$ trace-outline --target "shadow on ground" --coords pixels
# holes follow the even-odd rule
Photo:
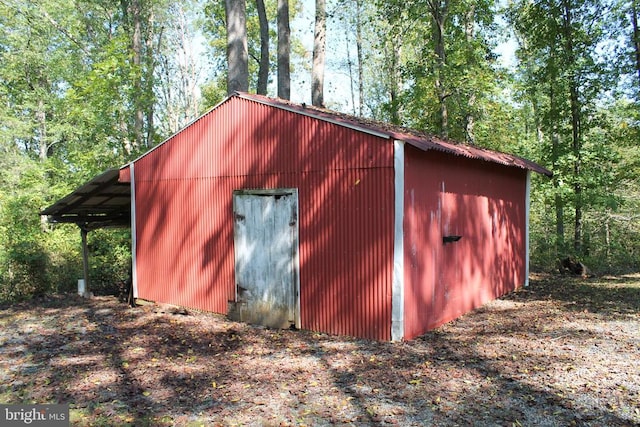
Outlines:
[[[628,426],[640,424],[640,378],[638,374],[639,279],[615,278],[583,281],[540,275],[525,288],[408,343],[381,343],[300,331],[269,330],[232,322],[220,316],[200,313],[174,314],[149,306],[130,309],[113,298],[80,299],[73,297],[54,297],[0,309],[0,400],[4,403],[69,403],[72,408],[72,425],[351,425],[600,426]]]

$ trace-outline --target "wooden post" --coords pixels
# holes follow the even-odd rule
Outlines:
[[[80,226],[81,232],[82,245],[83,259],[83,270],[85,285],[85,291],[83,296],[86,297],[90,294],[89,289],[90,291],[89,272],[89,252],[88,248],[87,239],[88,230],[84,227]]]

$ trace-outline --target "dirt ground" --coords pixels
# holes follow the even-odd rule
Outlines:
[[[304,331],[272,330],[232,322],[219,315],[191,312],[182,315],[150,306],[130,308],[109,296],[86,300],[71,296],[56,296],[0,309],[0,403],[70,403],[72,425],[193,426],[239,425],[270,426],[375,425],[426,426],[640,426],[640,275],[581,280],[567,277],[534,275],[530,286],[491,303],[412,342],[381,343]]]

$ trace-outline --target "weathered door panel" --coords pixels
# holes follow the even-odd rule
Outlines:
[[[266,190],[262,191],[234,191],[234,237],[236,288],[236,308],[238,320],[275,328],[287,328],[296,324],[297,288],[297,192],[293,190]]]

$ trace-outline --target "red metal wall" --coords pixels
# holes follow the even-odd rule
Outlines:
[[[439,153],[434,151],[426,152],[407,146],[405,168],[405,258],[405,339],[413,338],[524,284],[526,268],[525,232],[526,228],[526,171]],[[447,235],[461,235],[459,242],[443,244],[442,238]]]
[[[222,313],[227,313],[227,301],[234,298],[234,269],[232,195],[234,189],[261,188],[299,188],[299,214],[301,326],[306,329],[384,340],[390,339],[394,200],[393,145],[390,141],[242,98],[233,97],[134,163],[137,241],[137,285],[140,298]]]

